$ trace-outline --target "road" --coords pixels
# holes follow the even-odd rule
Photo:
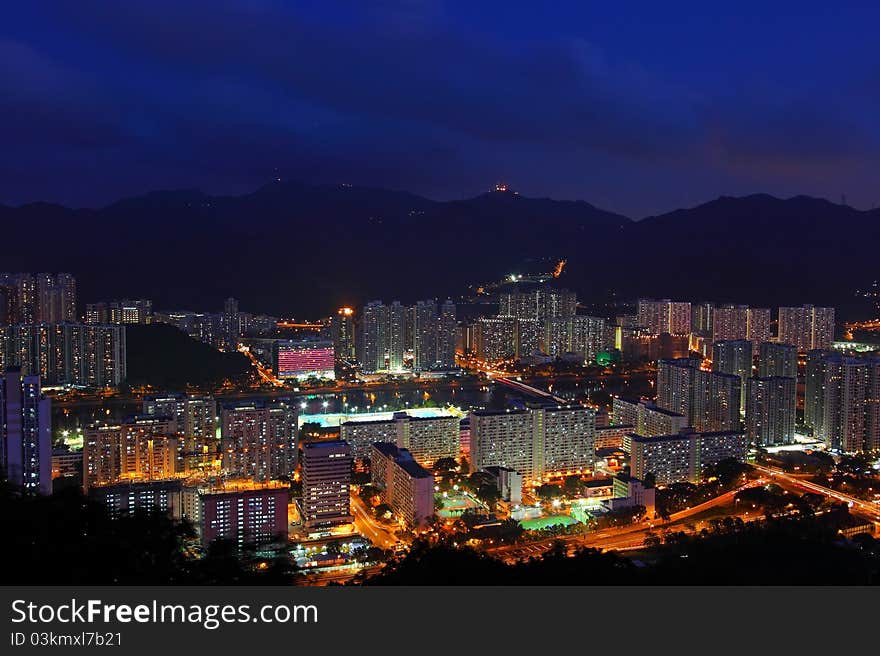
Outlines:
[[[776,468],[757,464],[753,464],[754,468],[778,480],[782,480],[796,487],[827,496],[849,504],[853,508],[876,520],[880,520],[880,504],[863,500],[795,476]]]
[[[355,519],[354,524],[359,534],[368,539],[376,546],[383,549],[389,549],[394,547],[400,540],[392,533],[394,532],[376,520],[371,512],[357,494],[353,494],[351,498],[351,508]]]
[[[509,561],[524,556],[533,556],[541,554],[558,541],[562,541],[572,550],[578,547],[590,547],[608,550],[624,550],[638,548],[644,545],[645,536],[650,532],[674,527],[678,530],[684,530],[688,520],[697,515],[718,507],[731,504],[736,494],[742,490],[762,484],[763,481],[755,480],[747,483],[703,503],[673,514],[668,521],[657,520],[616,528],[610,528],[582,535],[552,537],[526,544],[503,545],[486,550]]]

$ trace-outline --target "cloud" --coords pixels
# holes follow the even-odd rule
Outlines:
[[[877,128],[870,114],[857,112],[877,84],[863,83],[860,102],[817,85],[795,94],[773,87],[755,88],[746,80],[725,80],[722,70],[711,85],[652,63],[643,53],[601,48],[588,38],[535,33],[516,38],[467,25],[468,11],[431,0],[334,3],[224,0],[208,5],[190,0],[112,3],[89,0],[56,0],[43,9],[21,8],[22,36],[0,35],[0,138],[9,146],[0,159],[0,170],[16,173],[0,183],[0,198],[7,200],[58,190],[44,172],[72,176],[61,201],[107,202],[120,193],[157,186],[195,186],[221,193],[257,185],[277,173],[310,181],[352,181],[448,197],[485,186],[500,175],[514,175],[537,194],[608,200],[609,209],[637,214],[655,211],[699,194],[746,192],[759,183],[767,190],[795,188],[803,193],[824,193],[825,179],[834,178],[835,193],[847,175],[862,185],[861,170],[877,166]]]

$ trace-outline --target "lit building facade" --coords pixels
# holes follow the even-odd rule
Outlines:
[[[341,440],[332,440],[303,443],[303,509],[306,527],[310,529],[329,527],[349,523],[353,521],[350,509],[350,484],[353,459],[349,445]]]
[[[805,305],[800,307],[780,307],[778,313],[778,341],[795,345],[799,351],[805,351],[813,349],[829,349],[834,340],[835,328],[835,312],[834,308]]]
[[[225,474],[233,477],[261,481],[283,478],[292,475],[296,467],[297,449],[297,417],[294,405],[287,398],[232,405],[224,407],[221,412],[221,438],[222,468]]]
[[[630,436],[630,474],[643,481],[647,474],[653,474],[658,485],[666,485],[679,482],[691,482],[696,483],[702,480],[706,467],[726,459],[731,458],[742,461],[747,454],[747,441],[744,433],[740,431],[708,432],[693,432],[686,430],[678,434],[648,437],[634,434]]]
[[[762,447],[793,444],[796,421],[796,378],[772,376],[768,377],[748,378],[746,388],[746,401],[745,423],[747,436],[752,443]]]
[[[431,473],[418,464],[409,451],[390,443],[380,442],[371,445],[371,483],[380,490],[381,497],[404,522],[410,529],[425,526],[434,514],[434,479]]]
[[[0,465],[8,483],[26,494],[51,495],[52,486],[51,401],[42,396],[40,376],[23,375],[20,369],[12,368],[6,370],[0,384],[0,420]]]

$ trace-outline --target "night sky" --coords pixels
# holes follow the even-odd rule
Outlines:
[[[6,3],[0,34],[0,203],[16,204],[38,200],[93,207],[153,189],[196,188],[211,193],[243,194],[276,177],[319,183],[343,182],[413,191],[438,200],[476,195],[501,178],[526,195],[585,200],[636,218],[710,200],[716,196],[766,192],[782,196],[810,194],[868,209],[880,200],[880,88],[880,3],[740,2],[479,2],[400,1],[312,2],[63,1]]]

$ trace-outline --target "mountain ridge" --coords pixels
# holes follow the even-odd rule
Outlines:
[[[767,194],[719,197],[702,204],[634,220],[583,201],[559,200],[492,191],[467,199],[436,201],[408,192],[347,185],[316,185],[275,181],[243,195],[211,195],[192,189],[160,190],[122,199],[98,209],[70,208],[41,202],[0,209],[8,239],[3,249],[4,270],[67,270],[79,278],[82,303],[123,296],[153,297],[155,308],[218,309],[227,295],[240,298],[242,310],[286,315],[323,316],[344,303],[357,305],[373,298],[412,300],[463,293],[468,286],[497,279],[514,270],[549,269],[558,258],[569,261],[561,283],[575,289],[586,302],[598,303],[644,295],[772,305],[804,302],[848,304],[855,289],[876,277],[872,239],[852,239],[852,235],[876,233],[877,210],[861,210],[804,195],[780,198]],[[39,226],[39,239],[34,239],[33,226]]]

